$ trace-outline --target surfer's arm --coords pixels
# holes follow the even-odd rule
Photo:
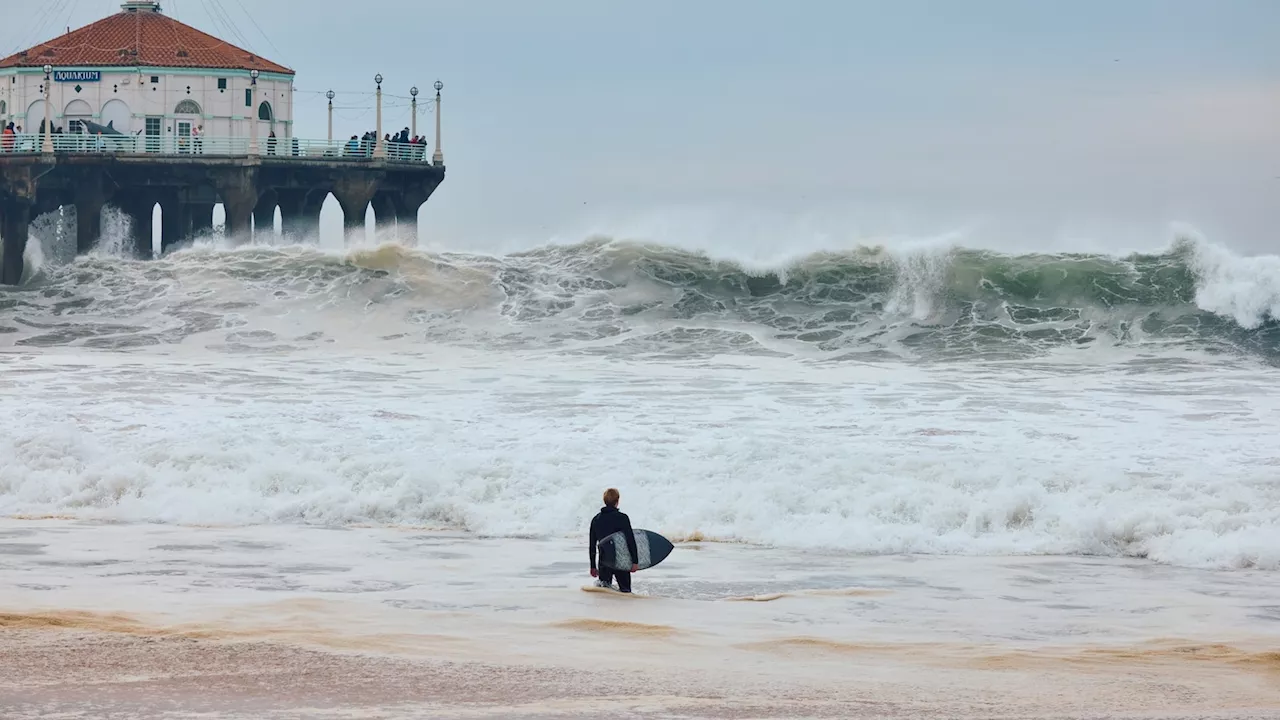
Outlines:
[[[596,570],[596,557],[597,529],[594,517],[590,525],[589,536],[589,558],[591,570]]]

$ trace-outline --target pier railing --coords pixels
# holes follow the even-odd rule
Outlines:
[[[98,134],[53,134],[52,138],[53,152],[64,154],[94,154],[98,153],[179,157],[201,156],[224,157],[243,157],[255,155],[270,158],[377,160],[384,159],[391,162],[430,163],[431,154],[425,145],[382,141],[340,140],[318,140],[294,138],[258,138],[256,143],[250,138],[236,137],[116,135]],[[44,151],[44,136],[35,134],[0,136],[0,158],[7,154],[38,154]],[[386,146],[379,152],[378,144]]]

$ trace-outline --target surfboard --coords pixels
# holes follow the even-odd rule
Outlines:
[[[598,565],[617,570],[629,571],[633,563],[637,564],[641,570],[653,567],[662,562],[674,549],[673,544],[664,537],[652,531],[641,529],[634,529],[633,534],[639,556],[638,560],[632,560],[623,531],[618,531],[598,541]]]
[[[593,584],[593,585],[582,586],[581,589],[586,592],[599,593],[617,596],[633,598],[646,596],[633,593],[624,593],[612,587],[602,587]]]

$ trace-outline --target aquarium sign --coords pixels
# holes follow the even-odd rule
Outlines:
[[[53,73],[53,78],[55,82],[100,82],[101,78],[101,71],[86,71],[60,70]]]

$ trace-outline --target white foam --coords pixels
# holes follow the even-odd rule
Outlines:
[[[515,355],[344,356],[319,351],[242,361],[203,354],[192,357],[40,355],[26,359],[3,355],[4,371],[28,370],[0,404],[0,513],[54,513],[180,523],[409,523],[501,535],[582,533],[604,487],[618,486],[637,524],[664,533],[872,553],[1077,553],[1143,557],[1188,566],[1280,568],[1280,484],[1271,454],[1280,408],[1274,371],[1216,367],[1144,377],[1112,369],[908,368],[851,366],[820,369],[773,359],[684,367]]]
[[[1232,319],[1243,328],[1256,329],[1266,322],[1280,322],[1280,256],[1273,255],[1250,257],[1241,257],[1220,246],[1201,241],[1195,245],[1194,266],[1199,282],[1196,295],[1196,304],[1202,309]]]

